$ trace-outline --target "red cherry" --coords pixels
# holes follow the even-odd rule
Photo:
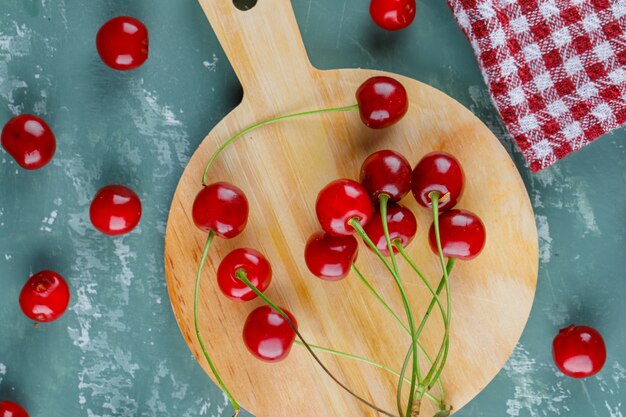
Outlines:
[[[408,99],[406,90],[400,82],[392,78],[384,76],[375,76],[365,81],[358,89],[356,94],[360,115],[362,120],[365,125],[373,129],[381,129],[386,128],[398,122],[408,112]]]
[[[572,325],[566,328],[561,329],[553,341],[553,358],[558,369],[566,375],[575,378],[583,378],[592,376],[598,373],[603,367],[606,361],[606,349],[604,341],[600,333],[592,327]]]
[[[347,223],[353,218],[357,218],[362,225],[366,225],[371,217],[373,209],[371,201],[366,191],[363,186],[355,181],[347,179],[338,179],[328,184],[319,192],[316,203],[316,213],[321,226],[328,233],[336,236],[345,235],[351,235],[354,231],[353,227]]]
[[[19,299],[20,306],[25,315],[31,319],[38,322],[52,322],[62,316],[68,307],[70,299],[70,291],[66,282],[62,276],[53,271],[45,270],[36,274],[29,278],[22,290]]]
[[[414,20],[416,13],[416,4],[415,0],[372,0],[370,4],[370,15],[375,23],[382,28],[391,31],[395,31],[403,29],[409,26]]]
[[[204,187],[198,194],[193,204],[192,215],[195,224],[199,229],[208,233],[212,231],[218,236],[227,239],[233,238],[241,233],[244,229],[247,223],[249,211],[248,201],[243,191],[231,184],[224,182],[217,182]]]
[[[322,232],[317,232],[308,239],[305,249],[305,261],[310,271],[319,278],[329,281],[337,281],[346,277],[349,273],[358,255],[358,243],[354,236],[335,236]]]
[[[284,359],[289,353],[295,339],[296,334],[285,318],[269,306],[265,305],[254,309],[249,315],[245,323],[243,330],[243,339],[246,346],[252,355],[261,360],[268,362],[276,362]],[[297,321],[289,311],[281,307],[283,311],[297,328]]]
[[[8,401],[0,402],[0,417],[29,417],[27,412],[19,404],[12,402]]]
[[[486,239],[486,233],[484,224],[479,217],[468,211],[455,209],[444,213],[439,216],[439,224],[442,249],[445,257],[454,258],[465,260],[470,260],[478,256],[484,247]],[[432,224],[429,233],[429,241],[432,251],[436,254],[438,253],[434,228]]]
[[[445,152],[438,151],[429,153],[421,159],[413,170],[412,179],[412,192],[417,202],[424,207],[431,208],[432,204],[429,194],[434,191],[439,192],[441,198],[449,193],[449,197],[439,203],[440,212],[453,208],[461,198],[464,186],[464,174],[460,164],[456,158]]]
[[[361,167],[360,181],[374,202],[378,200],[379,195],[383,194],[387,194],[393,202],[398,201],[404,197],[410,190],[411,186],[411,175],[412,171],[409,162],[399,153],[389,150],[382,150],[369,155]]]
[[[97,33],[96,44],[98,52],[103,62],[108,66],[117,70],[131,70],[139,67],[148,59],[149,40],[147,27],[140,21],[132,17],[124,16],[120,16],[112,19],[105,23]]]
[[[128,233],[136,227],[140,220],[142,213],[142,209],[141,202],[137,194],[127,187],[120,185],[108,185],[99,190],[91,203],[90,212],[90,218],[93,225],[97,230],[107,235],[113,236]]]
[[[245,271],[247,279],[262,292],[266,290],[271,283],[272,272],[270,264],[262,254],[255,250],[251,249],[240,248],[232,251],[221,261],[217,271],[218,284],[222,292],[228,297],[236,301],[250,301],[258,296],[244,283],[235,275],[239,269]]]
[[[28,114],[17,116],[11,119],[4,127],[1,134],[1,143],[3,147],[15,160],[22,168],[29,170],[35,170],[43,167],[51,160],[56,150],[56,140],[52,131],[45,121],[38,117]]]
[[[391,242],[400,240],[403,247],[406,247],[413,239],[417,231],[417,221],[412,211],[405,207],[395,204],[390,204],[387,209],[387,222]],[[384,256],[389,256],[389,252],[384,233],[380,212],[376,211],[373,216],[371,221],[365,227],[366,233]],[[395,246],[393,249],[394,253],[398,252]]]

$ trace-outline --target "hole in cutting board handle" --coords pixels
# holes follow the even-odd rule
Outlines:
[[[257,3],[257,0],[233,0],[233,4],[236,8],[240,10],[245,11],[252,9]]]

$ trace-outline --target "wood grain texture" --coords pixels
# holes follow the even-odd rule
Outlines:
[[[295,345],[288,359],[278,364],[266,364],[252,358],[241,341],[241,330],[248,313],[263,302],[259,300],[240,305],[225,298],[219,291],[215,277],[218,263],[232,248],[249,247],[262,251],[272,263],[275,279],[266,294],[297,317],[301,331],[310,342],[371,358],[399,370],[409,344],[408,338],[353,275],[338,283],[321,282],[309,273],[302,258],[306,239],[319,228],[313,211],[317,193],[327,182],[340,177],[357,178],[361,162],[375,150],[392,149],[401,152],[414,164],[431,150],[444,150],[458,157],[467,175],[466,191],[459,206],[481,215],[489,234],[485,251],[473,262],[458,262],[450,280],[453,308],[450,356],[443,377],[447,400],[457,411],[485,387],[505,363],[520,336],[530,312],[536,285],[538,262],[537,232],[529,199],[515,166],[494,135],[470,112],[445,94],[414,80],[394,75],[406,86],[411,103],[408,115],[396,126],[380,132],[363,127],[356,112],[309,117],[264,127],[242,138],[216,161],[208,181],[226,180],[240,187],[248,195],[251,211],[248,227],[242,235],[229,241],[217,240],[212,248],[201,289],[200,316],[203,337],[226,383],[240,403],[257,416],[377,416],[345,393],[326,376],[303,349]],[[220,143],[243,128],[268,117],[300,111],[354,104],[354,90],[368,77],[385,73],[367,70],[318,71],[309,64],[289,0],[264,0],[247,13],[234,9],[230,0],[199,0],[245,89],[242,103],[212,130],[193,156],[180,181],[171,206],[165,242],[165,267],[172,306],[186,343],[208,372],[193,330],[193,293],[195,273],[206,235],[195,228],[191,216],[192,203],[201,186],[202,171],[207,160]],[[386,410],[395,412],[396,378],[380,370],[345,359],[337,359],[322,353],[320,357],[336,375],[362,396]],[[408,196],[403,202],[417,214],[419,231],[408,251],[435,285],[440,275],[437,260],[428,247],[427,233],[432,217]],[[393,281],[371,252],[363,247],[356,263],[400,316],[403,306]],[[404,262],[400,262],[401,275],[408,288],[414,312],[421,318],[430,300],[428,292]],[[431,355],[437,352],[443,332],[441,319],[435,313],[421,340]],[[425,401],[422,415],[432,415],[433,408]]]

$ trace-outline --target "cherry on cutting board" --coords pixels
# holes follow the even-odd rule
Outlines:
[[[29,416],[25,409],[18,404],[13,402],[8,401],[0,402],[0,417],[29,417]]]
[[[310,237],[306,243],[304,256],[308,269],[317,277],[329,281],[337,281],[346,277],[349,273],[358,255],[358,242],[354,236],[334,236],[324,232],[317,232]]]
[[[387,209],[387,223],[391,242],[400,241],[404,249],[413,239],[417,231],[417,222],[415,216],[411,210],[398,204],[390,204]],[[376,211],[368,224],[364,227],[365,231],[375,245],[384,256],[389,256],[389,252],[387,242],[385,236],[380,212]],[[393,250],[395,254],[399,251],[394,247]]]
[[[356,97],[359,109],[361,119],[365,125],[373,129],[381,129],[386,128],[398,122],[408,112],[408,98],[406,90],[400,82],[392,78],[385,76],[375,76],[365,81],[358,89],[356,93]]]
[[[471,260],[478,256],[484,247],[486,240],[486,233],[484,224],[478,216],[466,210],[453,209],[440,215],[439,220],[440,238],[444,256],[450,258],[455,258],[463,260]],[[438,253],[434,225],[431,225],[429,233],[429,241],[432,251],[436,254]]]
[[[276,362],[285,359],[290,351],[296,336],[295,332],[284,317],[266,304],[257,308],[250,313],[244,325],[242,336],[245,344],[252,355],[261,360],[268,362]],[[293,315],[286,309],[280,307],[291,321],[293,325],[297,328],[297,322]]]
[[[129,188],[121,185],[110,185],[104,187],[98,191],[91,204],[90,211],[90,218],[93,225],[97,230],[107,235],[113,236],[127,233],[134,229],[140,221],[142,213],[142,208],[140,200],[136,193]]]
[[[403,29],[407,27],[414,21],[416,13],[416,0],[372,0],[370,4],[370,16],[375,23],[382,28],[391,31],[395,31]]]
[[[192,216],[195,224],[199,229],[208,233],[212,231],[218,236],[227,239],[233,238],[241,233],[244,229],[247,223],[249,211],[248,201],[242,190],[235,186],[226,182],[218,182],[206,186],[199,192],[194,201],[192,211]]]
[[[372,154],[366,158],[361,167],[360,180],[361,183],[367,191],[373,201],[377,202],[380,195],[386,193],[389,197],[389,201],[396,202],[403,198],[411,190],[411,180],[412,170],[410,165],[406,158],[397,152],[390,150],[382,150]]]
[[[229,298],[236,301],[250,301],[258,296],[252,290],[235,275],[240,270],[245,271],[247,279],[261,292],[265,291],[270,285],[272,276],[272,272],[270,264],[264,256],[259,252],[253,249],[244,248],[240,248],[232,251],[222,260],[218,268],[217,273],[218,285],[223,294]]]
[[[1,134],[1,143],[3,147],[15,160],[22,168],[29,170],[35,170],[41,168],[50,162],[56,151],[56,140],[52,131],[45,121],[35,115],[25,114],[12,118],[4,127]]]
[[[370,220],[373,210],[372,204],[367,192],[363,186],[355,181],[347,179],[339,179],[333,181],[327,185],[319,192],[316,203],[316,212],[318,220],[323,230],[330,234],[338,236],[345,235],[350,235],[354,233],[354,228],[347,222],[356,217],[363,226]]]
[[[439,192],[440,198],[448,194],[448,197],[439,201],[439,211],[442,212],[450,209],[455,206],[462,196],[464,185],[464,173],[460,164],[456,158],[448,153],[440,151],[436,151],[426,155],[421,159],[413,170],[411,188],[417,203],[427,208],[432,208],[432,202],[429,194],[434,191]]]
[[[141,66],[148,59],[149,41],[148,30],[142,22],[132,17],[126,16],[120,16],[112,19],[105,23],[100,29],[97,34],[96,41],[97,50],[103,62],[108,66],[114,69],[123,71],[135,69]]]
[[[592,376],[598,373],[603,367],[606,361],[606,349],[604,341],[600,333],[594,328],[587,326],[578,326],[572,325],[568,327],[561,329],[553,341],[553,358],[555,363],[559,370],[569,377],[578,378],[584,378]]]
[[[35,274],[27,281],[20,294],[19,303],[23,313],[33,321],[46,323],[56,320],[62,316],[68,307],[70,299],[70,290],[64,278],[59,274],[53,271],[45,270]]]

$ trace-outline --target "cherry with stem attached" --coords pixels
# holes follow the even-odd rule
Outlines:
[[[372,404],[351,390],[333,375],[318,357],[299,331],[297,326],[286,313],[253,285],[248,279],[244,270],[239,270],[237,273],[237,277],[253,291],[270,307],[280,314],[284,318],[313,358],[329,377],[348,393],[358,400],[376,411],[389,417],[398,417]]]
[[[351,105],[293,113],[267,119],[252,125],[235,134],[219,146],[209,159],[205,167],[202,178],[202,184],[206,186],[208,171],[221,153],[236,140],[258,128],[285,120],[320,114],[343,112],[358,110],[362,121],[366,126],[376,130],[388,127],[398,122],[408,112],[408,96],[405,88],[400,82],[390,77],[379,76],[367,79],[358,89],[356,95],[357,103]]]
[[[233,408],[235,417],[239,414],[241,407],[225,385],[217,369],[209,355],[200,332],[199,317],[199,296],[202,273],[214,236],[230,239],[240,234],[246,226],[249,212],[248,202],[243,191],[231,184],[220,182],[204,187],[198,194],[193,205],[192,214],[194,222],[199,229],[209,233],[207,238],[198,267],[194,293],[194,324],[196,336],[204,356],[219,385],[228,398]]]

